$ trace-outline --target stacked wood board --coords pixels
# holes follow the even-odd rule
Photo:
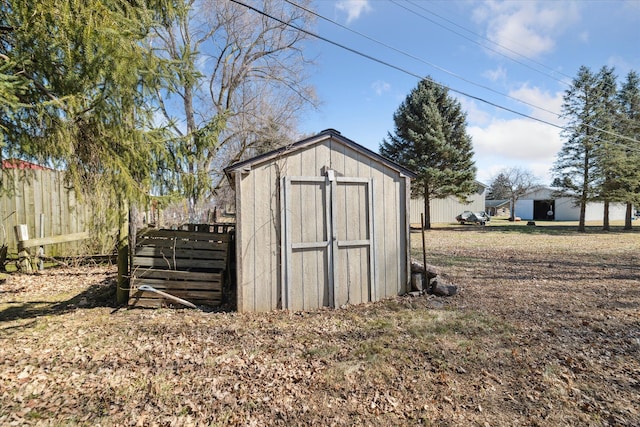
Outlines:
[[[229,258],[230,234],[205,231],[163,230],[148,229],[138,233],[132,259],[130,285],[129,306],[143,307],[182,306],[177,300],[165,294],[199,305],[215,306],[221,303],[223,286]],[[139,289],[143,284],[145,289],[150,286],[159,292]]]

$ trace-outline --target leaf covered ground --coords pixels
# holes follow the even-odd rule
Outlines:
[[[389,425],[482,426],[551,425],[636,426],[640,424],[640,239],[638,232],[584,233],[543,231],[529,232],[488,227],[463,227],[427,232],[428,262],[438,267],[445,278],[459,286],[459,295],[450,298],[400,296],[386,301],[338,309],[299,313],[246,314],[168,309],[150,310],[117,308],[114,304],[114,267],[55,268],[38,275],[10,275],[0,286],[0,425],[258,425]],[[412,234],[416,258],[421,242],[419,233]]]

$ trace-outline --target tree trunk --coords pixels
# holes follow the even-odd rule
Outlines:
[[[430,199],[429,194],[425,191],[424,198],[424,228],[422,229],[428,230],[432,229],[431,228],[430,209]]]
[[[580,202],[580,207],[579,220],[578,231],[581,232],[585,232],[586,230],[585,226],[586,208],[586,203],[587,203],[584,196]]]
[[[624,230],[631,230],[632,228],[633,204],[627,201],[626,205],[625,222],[624,226]]]
[[[610,229],[609,210],[610,206],[610,202],[607,200],[604,201],[603,223],[603,231],[609,231]]]
[[[510,221],[515,221],[515,216],[516,218],[515,211],[515,207],[516,201],[512,196],[510,199]]]
[[[124,201],[119,201],[119,231],[117,247],[117,264],[118,268],[117,279],[117,285],[116,296],[118,304],[127,304],[129,293],[129,273],[128,269],[129,263],[129,220],[128,203]]]

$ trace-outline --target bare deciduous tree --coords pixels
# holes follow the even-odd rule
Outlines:
[[[499,175],[501,178],[501,186],[510,201],[510,221],[514,220],[516,215],[515,208],[517,201],[528,193],[540,187],[538,178],[529,170],[518,167],[510,167],[500,171]]]
[[[297,118],[307,107],[316,105],[314,92],[307,82],[305,70],[311,63],[303,54],[302,43],[308,35],[296,28],[308,28],[312,23],[312,17],[308,12],[279,1],[262,0],[256,8],[265,11],[264,15],[229,1],[206,0],[202,1],[184,0],[177,18],[156,31],[151,41],[158,55],[173,60],[176,65],[174,71],[178,83],[158,92],[159,106],[165,121],[172,126],[172,158],[166,160],[174,164],[173,185],[188,199],[190,220],[194,220],[199,202],[211,196],[223,183],[222,169],[229,164],[261,149],[261,145],[283,145],[296,136]]]

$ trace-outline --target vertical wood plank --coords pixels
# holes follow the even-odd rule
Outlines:
[[[411,197],[411,179],[408,177],[403,177],[404,194],[403,192],[405,212],[402,219],[404,220],[401,226],[404,231],[403,235],[404,237],[403,247],[405,248],[404,253],[405,258],[404,261],[404,268],[401,277],[401,282],[404,286],[400,289],[400,293],[404,293],[410,291],[411,269],[411,251],[410,228],[410,212],[409,208]]]
[[[283,302],[283,308],[291,309],[292,305],[292,293],[291,289],[292,285],[292,265],[293,261],[292,246],[292,225],[291,194],[292,190],[290,177],[283,177],[284,187],[284,207],[285,221],[284,225],[285,235],[285,248],[286,253],[285,268],[285,294],[286,298]]]
[[[375,219],[374,215],[375,195],[374,179],[370,178],[367,190],[368,196],[368,224],[369,228],[368,233],[368,237],[371,243],[368,249],[368,260],[370,280],[369,290],[369,301],[378,301],[376,292],[377,280],[376,245]]]
[[[272,269],[277,267],[277,260],[272,259],[278,254],[272,252],[272,228],[276,225],[274,216],[276,212],[272,210],[273,205],[271,200],[274,195],[274,189],[271,180],[272,164],[267,164],[252,169],[255,202],[254,207],[254,230],[253,241],[255,257],[253,261],[254,267],[254,291],[258,311],[268,311],[275,308],[272,304],[277,288],[276,283],[271,283]]]
[[[244,235],[243,226],[237,226],[235,232],[235,245],[236,267],[236,309],[241,313],[246,311],[246,299],[244,295],[244,287],[241,285],[245,282],[244,275],[245,262],[244,249]],[[235,207],[237,224],[243,224],[243,205],[242,201],[244,194],[243,195],[242,177],[241,172],[238,170],[235,174]]]
[[[329,256],[329,269],[331,276],[331,287],[330,287],[332,307],[338,308],[342,303],[342,292],[344,288],[340,281],[340,275],[338,271],[339,265],[338,259],[339,255],[338,248],[337,223],[336,221],[337,201],[337,183],[335,179],[329,183],[330,195],[331,214],[329,216],[331,243],[331,252]]]
[[[386,294],[385,290],[387,285],[387,273],[385,259],[387,255],[385,230],[387,226],[386,221],[386,204],[385,181],[386,177],[383,172],[383,165],[376,163],[372,165],[372,180],[374,186],[372,190],[373,198],[373,215],[374,229],[372,234],[375,240],[375,249],[373,258],[375,265],[375,281],[372,287],[372,291],[375,295],[374,301],[383,298]]]
[[[405,248],[401,223],[404,213],[402,208],[405,205],[401,205],[402,199],[401,191],[403,190],[399,176],[394,182],[394,193],[395,197],[394,210],[395,240],[396,244],[395,249],[395,254],[394,259],[396,267],[396,282],[395,293],[399,294],[402,287],[402,276],[401,272],[403,268],[403,255]]]
[[[291,246],[288,234],[289,229],[287,216],[289,211],[288,200],[288,190],[285,177],[280,177],[280,183],[281,187],[280,194],[281,211],[280,212],[280,240],[281,244],[280,251],[281,287],[281,294],[282,308],[287,308],[289,303],[289,297],[288,293],[290,273],[288,270],[288,264],[291,257],[290,250],[291,250]]]
[[[43,179],[44,179],[42,170],[34,170],[34,177],[33,181],[31,185],[33,189],[33,211],[35,218],[35,222],[34,235],[38,237],[45,237],[40,235],[41,231],[46,233],[47,231],[42,223],[44,219],[42,197],[43,199]]]

